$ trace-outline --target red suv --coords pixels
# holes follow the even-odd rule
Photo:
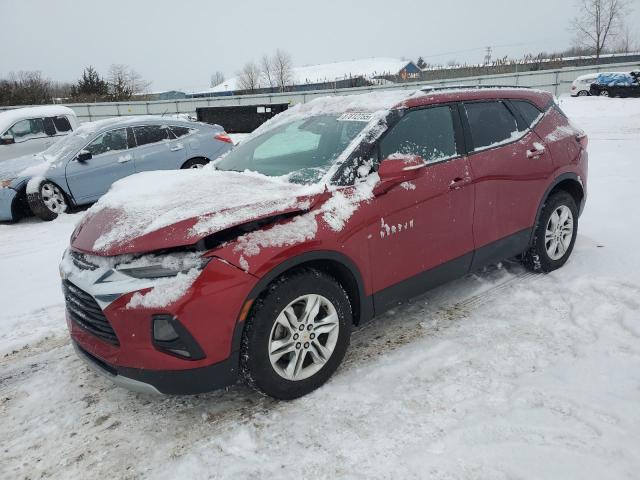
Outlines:
[[[303,395],[322,385],[338,367],[349,344],[351,328],[428,289],[504,259],[518,256],[529,269],[547,273],[563,265],[571,255],[586,194],[587,156],[585,134],[573,127],[548,92],[517,88],[462,88],[408,93],[384,93],[322,98],[293,108],[266,123],[229,154],[204,170],[142,173],[119,182],[88,213],[77,228],[61,264],[69,330],[78,354],[99,372],[132,389],[174,394],[203,392],[234,383],[239,376],[264,393],[285,400]]]

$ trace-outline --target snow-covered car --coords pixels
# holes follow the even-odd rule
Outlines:
[[[121,385],[146,392],[198,393],[234,383],[239,375],[263,393],[282,399],[298,398],[323,384],[339,366],[349,345],[352,325],[361,323],[430,288],[507,258],[519,257],[530,270],[548,272],[563,266],[571,254],[587,192],[587,137],[572,125],[548,92],[515,88],[453,88],[439,91],[375,93],[321,98],[296,106],[270,119],[227,155],[199,172],[147,172],[120,181],[88,212],[75,230],[61,264],[69,333],[79,356],[98,372]]]
[[[590,94],[595,96],[614,97],[619,97],[623,98],[630,97],[640,97],[640,70],[626,73],[600,73],[591,86]]]
[[[591,84],[595,81],[598,75],[597,73],[592,73],[577,77],[572,83],[570,92],[571,96],[589,96]]]
[[[43,220],[51,220],[68,208],[91,204],[100,198],[115,181],[135,173],[152,170],[200,168],[232,149],[232,140],[220,126],[154,116],[121,117],[83,124],[75,131],[40,154],[15,159],[0,163],[0,221],[14,221],[31,212]]]
[[[0,112],[0,162],[19,157],[40,152],[46,149],[62,137],[70,133],[78,127],[78,121],[76,115],[70,108],[54,105],[48,106],[19,108]]]

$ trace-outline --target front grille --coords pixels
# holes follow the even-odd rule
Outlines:
[[[98,266],[87,259],[86,255],[75,251],[71,250],[70,254],[73,262],[76,267],[82,270],[94,270],[98,268]]]
[[[103,340],[111,344],[118,346],[119,342],[112,327],[99,306],[93,297],[67,280],[63,280],[63,289],[67,310],[72,321],[85,330]]]

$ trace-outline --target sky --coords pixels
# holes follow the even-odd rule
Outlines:
[[[81,0],[0,0],[0,43],[3,47],[0,57],[0,79],[12,71],[39,70],[47,77],[59,81],[77,81],[86,65],[92,65],[104,76],[112,63],[127,64],[151,82],[150,91],[170,89],[190,91],[208,88],[211,74],[221,70],[227,78],[235,75],[245,63],[281,49],[289,53],[297,66],[382,56],[412,59],[423,56],[428,63],[445,63],[452,59],[474,63],[483,61],[485,46],[493,46],[493,57],[515,56],[542,51],[559,51],[571,45],[573,35],[567,27],[576,10],[574,1],[542,0],[466,0],[396,0],[324,0],[318,3],[299,0],[238,0],[231,2],[196,0]],[[640,25],[640,0],[633,0],[636,10],[626,19],[630,25]]]

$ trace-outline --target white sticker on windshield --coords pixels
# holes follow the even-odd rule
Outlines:
[[[373,117],[373,113],[369,112],[348,112],[342,114],[338,119],[338,121],[351,121],[366,122],[370,121]]]

